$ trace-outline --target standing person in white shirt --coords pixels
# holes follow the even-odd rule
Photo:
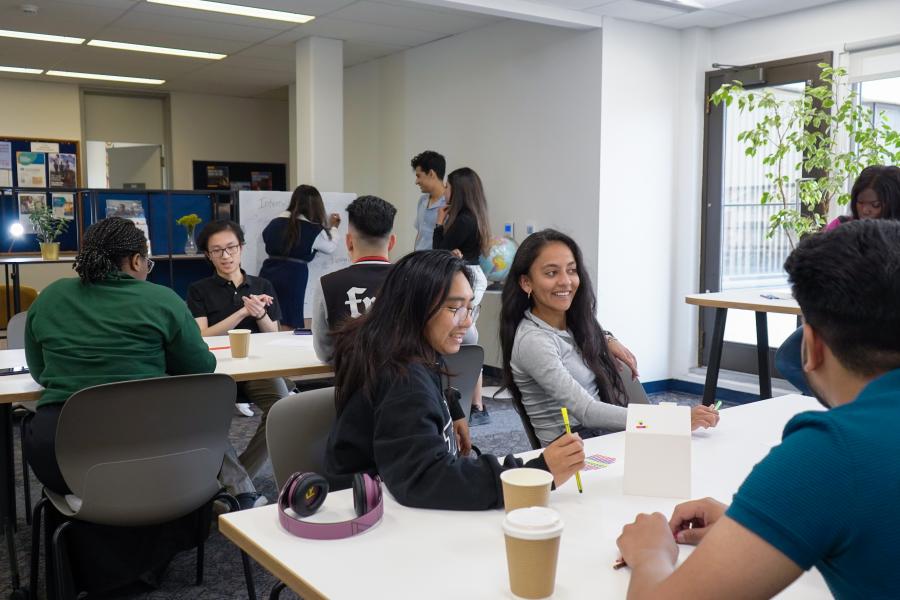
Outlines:
[[[427,150],[412,158],[411,165],[415,174],[415,182],[422,193],[418,201],[415,225],[417,232],[414,250],[429,250],[433,248],[433,234],[438,218],[439,208],[446,206],[444,177],[446,169],[446,160],[442,155],[434,151]]]

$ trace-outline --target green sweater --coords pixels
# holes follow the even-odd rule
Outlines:
[[[26,359],[32,378],[46,388],[37,406],[64,402],[77,391],[100,384],[180,374],[212,373],[216,363],[184,301],[171,289],[116,272],[97,284],[84,284],[77,278],[60,279],[46,288],[28,310],[25,333]]]

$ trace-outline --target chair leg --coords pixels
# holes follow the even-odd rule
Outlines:
[[[20,445],[23,481],[23,490],[26,524],[31,526],[32,522],[32,508],[30,486],[30,473],[29,466],[26,459],[25,452],[25,432],[28,419],[28,415],[24,415],[21,420],[20,425]]]
[[[53,554],[55,562],[56,596],[57,600],[69,600],[75,597],[75,593],[69,589],[71,587],[67,576],[70,571],[67,554],[63,538],[65,531],[72,523],[68,520],[57,527],[53,535],[52,542]]]
[[[240,551],[249,600],[256,600],[256,595],[249,558],[244,551]],[[229,504],[230,510],[235,512],[239,510],[240,506],[235,498],[223,490],[218,493],[213,499],[214,501],[219,499],[223,500]]]
[[[279,582],[274,586],[270,592],[269,596],[269,600],[278,600],[280,597],[280,593],[284,590],[286,586],[283,582]]]
[[[42,498],[34,506],[31,524],[32,530],[29,584],[30,590],[37,595],[40,563],[40,543],[43,512],[46,505],[49,501],[47,498]]]

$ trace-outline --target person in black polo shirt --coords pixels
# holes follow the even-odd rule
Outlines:
[[[376,196],[361,196],[347,206],[349,224],[346,245],[353,264],[341,270],[322,276],[314,288],[312,329],[316,354],[324,362],[332,363],[334,349],[332,333],[346,318],[355,318],[367,312],[375,300],[377,292],[390,269],[389,252],[394,246],[396,239],[392,232],[396,208],[388,202]]]
[[[225,335],[229,329],[243,328],[255,332],[277,332],[281,313],[273,286],[268,280],[246,274],[240,265],[241,251],[244,244],[244,235],[240,225],[232,221],[214,221],[206,225],[199,235],[198,245],[217,271],[214,275],[194,283],[188,288],[188,306],[200,329],[203,336]],[[288,395],[290,389],[283,378],[272,378],[237,383],[239,393],[258,406],[263,413],[260,425],[239,460],[251,477],[257,474],[268,458],[265,430],[268,413],[276,401]]]

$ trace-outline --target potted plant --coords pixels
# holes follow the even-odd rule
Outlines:
[[[29,216],[31,222],[40,246],[42,259],[47,260],[58,260],[59,256],[59,242],[55,241],[59,236],[67,230],[68,226],[68,221],[64,219],[54,217],[51,210],[46,206],[40,206],[33,209]]]
[[[862,104],[858,95],[848,84],[845,69],[819,63],[821,73],[819,85],[807,84],[802,92],[788,98],[777,95],[770,87],[761,91],[745,90],[740,82],[725,84],[710,96],[711,103],[730,105],[736,101],[740,112],[759,112],[753,128],[738,133],[737,141],[743,144],[746,156],[761,155],[766,183],[760,196],[761,204],[777,203],[779,208],[770,218],[767,237],[771,238],[779,229],[784,229],[792,248],[802,235],[822,229],[834,201],[842,207],[850,201],[848,186],[865,166],[877,164],[895,164],[900,158],[900,134],[891,128],[883,111],[874,116],[872,109]],[[789,174],[799,171],[804,175],[799,179]]]
[[[187,255],[196,255],[198,251],[197,245],[194,237],[196,228],[202,221],[197,214],[192,213],[183,216],[177,219],[176,223],[184,227],[186,231],[186,242],[184,252]]]

